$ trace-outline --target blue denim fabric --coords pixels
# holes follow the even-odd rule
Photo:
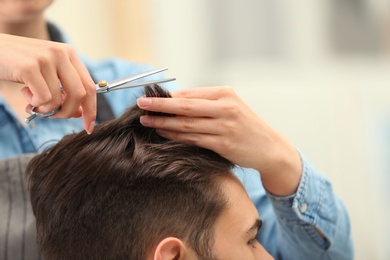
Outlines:
[[[259,239],[266,249],[277,259],[338,259],[353,259],[353,249],[352,245],[349,219],[345,208],[333,192],[331,185],[327,179],[321,175],[303,158],[303,176],[298,190],[295,195],[283,198],[277,197],[267,193],[262,185],[259,173],[251,169],[246,169],[238,167],[234,170],[237,175],[244,185],[257,208],[264,223],[259,235]],[[26,153],[39,152],[49,145],[53,144],[65,135],[83,130],[81,119],[43,119],[35,118],[27,127],[20,124],[14,113],[4,99],[0,95],[0,159],[7,158]],[[110,80],[149,70],[148,66],[132,63],[118,59],[109,59],[97,62],[82,58],[84,63],[97,80],[103,79]],[[142,95],[142,88],[116,91],[105,94],[116,116],[121,115],[130,106],[136,102],[136,98]],[[177,88],[173,83],[164,86],[170,90]],[[324,235],[325,239],[319,236],[315,228]],[[154,77],[161,77],[161,74]]]
[[[328,179],[317,171],[301,154],[303,166],[302,177],[297,192],[291,196],[285,197],[277,197],[267,192],[262,186],[259,173],[252,170],[244,169],[240,169],[238,176],[242,182],[259,212],[260,217],[263,221],[263,226],[259,236],[260,241],[265,248],[277,259],[354,259],[354,252],[348,214],[344,206],[334,193],[331,185]],[[323,236],[320,236],[316,230],[320,231]]]

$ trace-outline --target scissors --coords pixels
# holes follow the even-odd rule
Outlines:
[[[141,73],[127,77],[111,81],[101,80],[96,84],[95,83],[96,89],[96,94],[106,93],[115,90],[139,87],[156,84],[166,83],[175,80],[175,78],[164,78],[155,80],[143,81],[136,81],[136,80],[155,74],[162,72],[169,68],[161,68],[159,69],[153,70]],[[46,118],[54,115],[61,110],[61,106],[56,109],[48,113],[44,113],[36,112],[36,107],[32,107],[31,111],[31,115],[24,120],[27,124],[32,121],[35,117]],[[62,86],[60,91],[63,91]]]

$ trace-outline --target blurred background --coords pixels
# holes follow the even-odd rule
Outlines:
[[[153,65],[169,67],[168,74],[177,78],[178,83],[185,88],[216,85],[230,85],[257,113],[291,140],[321,172],[328,176],[350,213],[357,259],[390,259],[390,230],[389,223],[390,211],[390,103],[390,1],[386,0],[212,0],[161,1],[157,0],[68,0],[55,2],[48,11],[48,18],[65,29],[81,53],[95,59],[115,56]]]

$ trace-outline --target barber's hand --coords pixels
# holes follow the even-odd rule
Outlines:
[[[32,106],[38,107],[38,111],[42,113],[46,113],[54,110],[61,105],[61,110],[53,118],[83,117],[83,125],[87,132],[92,132],[96,115],[96,102],[95,85],[87,70],[78,57],[74,49],[70,45],[66,44],[15,36],[6,34],[0,34],[0,80],[12,81],[24,84],[26,86],[22,89],[22,93],[29,103],[26,109],[27,113],[31,111]],[[60,91],[60,82],[64,91]]]
[[[141,116],[141,123],[145,126],[157,128],[160,135],[173,140],[183,141],[212,150],[240,166],[257,169],[261,174],[264,186],[273,194],[283,196],[292,194],[296,191],[301,175],[301,163],[300,156],[292,145],[282,136],[268,124],[264,121],[245,103],[239,98],[231,87],[208,87],[171,92],[173,98],[151,98],[141,97],[137,102],[139,107],[146,110],[176,114],[176,117]]]

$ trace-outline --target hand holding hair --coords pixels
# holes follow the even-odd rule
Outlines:
[[[78,57],[74,48],[67,44],[43,40],[22,37],[6,34],[0,34],[0,80],[22,83],[24,86],[21,90],[23,95],[29,103],[26,107],[26,112],[30,113],[32,106],[38,107],[39,112],[47,113],[56,109],[61,105],[61,111],[52,118],[56,118],[83,117],[83,124],[85,129],[89,132],[93,130],[96,117],[96,104],[95,85],[86,68]],[[61,93],[61,85],[64,91]]]
[[[245,102],[241,100],[231,87],[208,87],[183,90],[172,92],[172,99],[152,98],[141,97],[137,102],[140,108],[151,111],[175,114],[177,117],[141,116],[141,123],[145,126],[156,128],[160,135],[169,139],[186,142],[212,150],[238,165],[244,167],[253,168],[259,171],[264,185],[267,190],[275,195],[284,196],[293,194],[296,190],[300,180],[302,169],[300,156],[294,147],[279,133],[255,113]]]

